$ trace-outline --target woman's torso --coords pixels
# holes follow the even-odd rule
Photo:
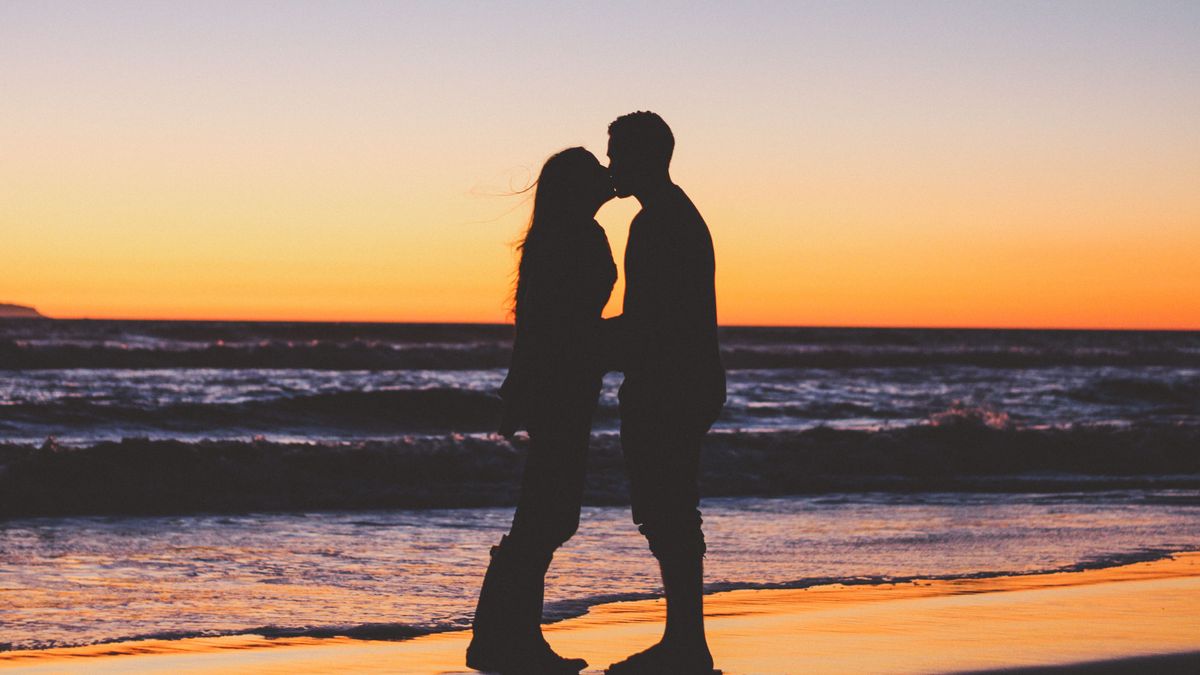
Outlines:
[[[616,268],[604,230],[592,220],[563,229],[558,241],[528,242],[524,251],[516,314],[516,335],[510,379],[517,377],[522,381],[523,396],[531,412],[551,412],[564,406],[595,405],[603,372],[599,357],[601,316],[616,280]]]

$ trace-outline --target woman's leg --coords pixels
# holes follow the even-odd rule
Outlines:
[[[576,672],[587,665],[580,659],[560,659],[541,636],[541,618],[545,575],[555,550],[571,537],[578,527],[590,426],[574,425],[532,428],[519,501],[510,531],[492,551],[492,557],[480,595],[473,625],[474,635],[468,651],[468,666],[506,670],[533,663],[561,668],[563,672]]]
[[[590,426],[573,425],[567,428],[536,428],[530,431],[530,446],[524,471],[519,499],[508,538],[513,541],[513,545],[531,553],[551,554],[572,537],[578,528],[584,483],[587,449],[590,438]]]

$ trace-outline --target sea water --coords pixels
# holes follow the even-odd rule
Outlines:
[[[1117,563],[1200,547],[1200,451],[1188,445],[1200,428],[1200,332],[723,328],[720,339],[729,376],[729,402],[710,439],[725,461],[736,461],[739,447],[766,443],[824,430],[853,430],[863,465],[849,468],[870,475],[908,429],[948,433],[927,451],[986,452],[976,464],[1002,465],[1005,475],[1044,471],[1029,444],[1044,435],[1085,447],[1103,429],[1107,449],[1078,449],[1098,474],[1137,477],[1137,486],[1119,490],[1093,476],[1074,477],[1053,493],[1024,492],[1020,482],[984,482],[967,492],[920,492],[901,479],[880,492],[847,492],[833,484],[738,486],[738,497],[706,499],[703,505],[709,548],[706,576],[710,590],[1058,570]],[[0,320],[0,491],[7,477],[38,475],[47,487],[69,480],[45,471],[108,461],[116,441],[150,455],[167,447],[200,461],[221,439],[222,462],[347,451],[348,447],[391,453],[471,443],[469,457],[510,456],[514,450],[492,432],[512,334],[509,326],[383,324]],[[263,512],[217,501],[201,512],[130,516],[84,503],[61,506],[67,516],[35,517],[44,504],[29,513],[0,497],[0,583],[0,647],[45,647],[151,636],[244,633],[401,637],[467,625],[490,547],[506,529],[512,507]],[[586,507],[580,532],[557,556],[549,578],[547,617],[570,616],[599,601],[657,593],[657,572],[623,505],[607,505],[609,496]],[[615,444],[619,374],[609,374],[594,424],[599,447]],[[957,448],[963,426],[992,432],[988,446]],[[157,469],[145,460],[134,482],[153,483]],[[474,494],[469,486],[438,501],[443,507]],[[808,436],[795,452],[808,452],[825,437]],[[75,471],[71,488],[87,488],[88,473]],[[1164,439],[1174,444],[1168,462],[1155,444]]]
[[[39,648],[135,638],[257,633],[272,635],[348,635],[395,639],[468,625],[491,546],[507,530],[510,508],[488,508],[136,517],[15,518],[0,525],[0,642],[7,648]],[[1200,491],[1128,492],[1113,493],[1025,494],[845,494],[805,497],[711,499],[702,504],[709,550],[706,566],[707,590],[808,586],[825,583],[873,583],[920,578],[1047,572],[1152,559],[1173,551],[1200,549]],[[598,602],[649,596],[661,592],[655,564],[623,507],[585,507],[579,532],[556,556],[548,576],[546,618],[573,616]]]

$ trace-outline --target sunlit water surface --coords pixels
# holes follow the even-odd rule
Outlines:
[[[139,636],[243,632],[261,628],[282,632],[379,624],[374,635],[393,636],[467,625],[490,547],[508,527],[510,508],[438,510],[144,517],[37,518],[0,522],[0,642],[12,648],[77,644]],[[713,499],[703,504],[709,548],[706,574],[710,589],[771,584],[807,585],[830,580],[1052,570],[1079,565],[1108,564],[1155,552],[1200,548],[1200,494],[1175,492],[1066,495],[840,495],[817,497]],[[605,599],[658,592],[656,567],[623,508],[586,508],[579,533],[557,556],[549,577],[547,615],[563,616]]]

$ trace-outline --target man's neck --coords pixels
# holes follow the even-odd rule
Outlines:
[[[657,181],[645,189],[638,192],[634,196],[639,202],[643,209],[660,201],[674,189],[677,187],[672,181],[669,176],[659,181]]]

